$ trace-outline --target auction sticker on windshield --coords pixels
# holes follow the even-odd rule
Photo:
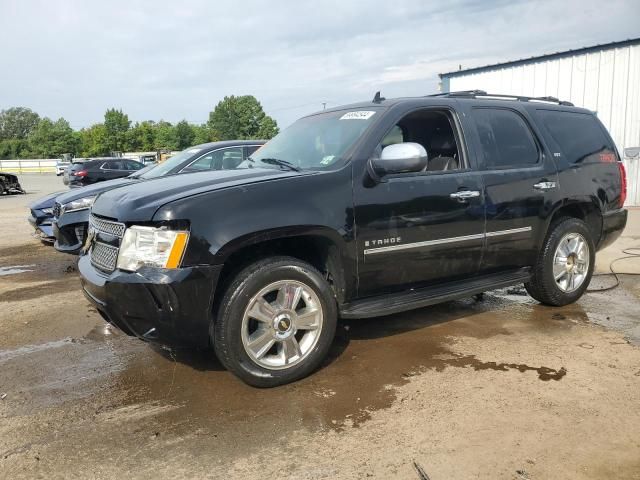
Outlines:
[[[352,111],[354,112],[349,112],[340,117],[340,120],[366,120],[372,117],[376,112],[374,111]]]

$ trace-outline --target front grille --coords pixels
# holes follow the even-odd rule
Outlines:
[[[117,222],[104,220],[97,217],[91,215],[89,221],[90,225],[96,232],[103,233],[119,238],[123,237],[125,229],[125,225],[121,223]]]
[[[116,267],[118,255],[118,248],[99,242],[93,244],[91,251],[91,255],[90,259],[92,264],[98,268],[105,271],[112,272]]]
[[[119,249],[117,246],[110,245],[96,240],[89,240],[95,242],[91,245],[90,258],[92,264],[103,271],[112,272],[116,267]],[[125,227],[122,223],[106,220],[90,215],[89,222],[89,235],[93,238],[101,234],[108,235],[120,239],[124,236]]]
[[[61,214],[61,204],[57,202],[56,202],[53,208],[53,216],[57,218],[59,218]]]

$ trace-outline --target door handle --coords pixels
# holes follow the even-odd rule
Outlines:
[[[547,181],[541,181],[541,182],[534,184],[533,187],[535,189],[544,191],[552,189],[556,187],[556,183],[555,182]]]
[[[456,192],[450,194],[450,198],[456,199],[459,200],[465,200],[471,198],[475,198],[480,196],[480,192],[478,191],[462,190],[464,191],[460,191]]]

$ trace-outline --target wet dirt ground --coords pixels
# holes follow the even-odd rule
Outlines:
[[[107,327],[81,294],[74,258],[57,252],[30,236],[25,204],[62,186],[55,177],[23,177],[29,195],[0,199],[0,478],[287,478],[304,479],[349,478],[419,479],[414,462],[433,480],[478,478],[497,479],[640,479],[640,278],[624,275],[621,288],[606,293],[587,293],[578,303],[559,309],[537,305],[518,288],[489,292],[481,298],[470,298],[384,318],[342,322],[329,359],[317,373],[295,384],[268,390],[253,389],[239,382],[221,367],[211,352],[171,352],[151,347]],[[638,233],[639,211],[634,211],[631,226],[620,243],[629,246],[640,244]],[[640,261],[619,265],[624,271],[640,271]],[[591,286],[605,286],[611,279],[596,278]],[[617,256],[615,249],[603,253],[604,258]]]

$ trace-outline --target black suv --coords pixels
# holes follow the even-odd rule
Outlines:
[[[101,158],[97,159],[89,159],[81,163],[75,163],[65,171],[65,178],[70,187],[79,187],[103,181],[125,177],[143,168],[144,164],[133,160],[122,158]]]
[[[593,112],[553,99],[498,96],[473,91],[418,98],[380,99],[324,111],[298,120],[235,169],[162,178],[100,194],[92,208],[91,231],[79,264],[84,292],[107,321],[144,340],[170,344],[212,345],[222,364],[250,385],[268,387],[300,379],[318,367],[330,348],[338,319],[382,316],[524,282],[531,296],[544,304],[558,306],[577,301],[588,286],[595,264],[595,252],[617,239],[626,224],[624,171],[613,141]]]

